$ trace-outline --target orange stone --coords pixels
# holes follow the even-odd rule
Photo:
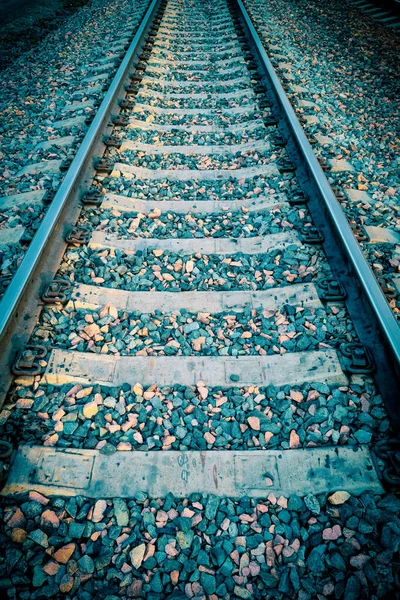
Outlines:
[[[74,578],[69,574],[65,574],[62,578],[60,584],[60,590],[62,593],[66,593],[70,592],[74,584]]]
[[[69,543],[62,547],[57,550],[53,556],[53,557],[57,562],[62,564],[66,564],[71,557],[74,552],[76,547],[75,543]]]
[[[179,578],[179,570],[175,570],[170,573],[171,581],[171,582],[173,586],[176,586],[178,582]]]
[[[54,511],[47,509],[42,513],[41,518],[41,525],[52,525],[52,527],[57,528],[58,528],[60,523],[59,519]]]
[[[31,491],[30,493],[29,491],[29,499],[33,501],[36,501],[43,505],[47,505],[48,504],[50,500],[48,498],[41,494],[35,491]]]
[[[260,420],[259,418],[255,416],[252,416],[247,419],[247,421],[248,423],[251,428],[256,431],[260,431]]]
[[[23,543],[27,536],[27,532],[24,530],[20,528],[15,528],[12,530],[11,537],[12,541],[16,542],[17,543]]]
[[[10,527],[12,528],[17,527],[21,527],[26,524],[26,520],[23,513],[20,508],[17,508],[10,518],[6,520],[6,524]]]
[[[60,567],[61,566],[57,563],[53,561],[49,561],[43,568],[43,571],[50,576],[52,576],[56,575]]]
[[[291,449],[295,449],[299,447],[300,445],[300,440],[299,436],[295,430],[291,430],[290,435],[290,447]]]

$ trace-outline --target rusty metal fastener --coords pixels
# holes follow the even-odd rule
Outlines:
[[[95,167],[96,171],[100,172],[111,173],[113,169],[113,164],[110,160],[106,159],[98,159],[95,163]]]
[[[338,200],[345,200],[347,199],[342,189],[335,187],[331,189],[332,190]]]
[[[397,487],[400,486],[400,440],[381,440],[375,444],[373,450],[376,456],[382,460],[385,464],[385,468],[382,469],[382,478],[385,483],[391,486]]]
[[[126,84],[125,89],[128,94],[137,94],[139,90],[139,86],[135,85],[127,85]]]
[[[270,115],[267,115],[263,117],[264,125],[268,127],[271,126],[276,126],[277,124],[277,120],[274,116]]]
[[[324,241],[324,237],[322,233],[314,226],[309,226],[311,227],[305,227],[301,229],[301,232],[302,238],[305,243],[312,244],[318,244],[323,242]]]
[[[119,115],[112,118],[112,123],[117,126],[120,126],[124,127],[128,126],[130,121],[128,117],[124,117],[124,116]]]
[[[31,376],[39,375],[43,372],[43,368],[40,364],[40,360],[46,357],[48,349],[42,345],[28,345],[25,349],[18,352],[16,359],[12,367],[12,372],[14,375]]]
[[[87,205],[93,205],[100,206],[103,200],[103,196],[100,194],[96,188],[93,189],[88,191],[82,195],[81,200],[82,204]]]
[[[288,200],[289,204],[294,206],[296,205],[300,205],[307,204],[309,200],[308,196],[300,190],[298,190],[291,192],[288,196]]]
[[[115,147],[119,148],[121,145],[121,141],[115,136],[108,136],[104,138],[104,144],[109,147]]]
[[[66,304],[68,300],[66,292],[71,289],[71,281],[59,278],[55,278],[45,289],[41,297],[43,302],[46,304],[53,304],[57,303]]]
[[[122,100],[120,100],[118,104],[123,109],[130,109],[134,108],[135,104],[136,103],[130,100],[124,99]]]
[[[296,167],[288,157],[285,157],[278,159],[275,163],[279,170],[283,173],[288,172],[292,172],[296,170]]]
[[[318,282],[318,286],[320,289],[320,296],[322,300],[329,301],[341,301],[345,299],[347,294],[340,282],[333,278],[327,277]]]
[[[42,200],[43,204],[48,205],[52,202],[53,199],[55,194],[52,190],[48,189],[47,191],[46,189],[45,195],[44,195]]]
[[[270,142],[272,146],[277,147],[285,147],[287,143],[285,139],[281,136],[279,132],[275,132],[270,137]],[[271,117],[271,121],[275,118]],[[264,123],[266,119],[265,117],[264,121]],[[276,125],[276,120],[275,123]]]
[[[70,157],[63,160],[59,168],[60,171],[63,172],[67,172],[70,167],[72,163],[73,159],[73,158]]]
[[[350,343],[341,345],[341,352],[345,358],[344,365],[347,372],[354,374],[370,374],[374,372],[375,368],[375,364],[371,353],[369,349],[362,345],[357,343]]]
[[[89,227],[79,226],[80,225],[73,227],[66,237],[65,240],[68,244],[81,245],[89,243],[91,233]]]

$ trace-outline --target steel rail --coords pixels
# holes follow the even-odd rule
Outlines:
[[[266,76],[284,119],[301,160],[305,164],[306,176],[319,197],[317,201],[329,220],[336,242],[344,252],[350,265],[350,272],[358,279],[343,281],[348,295],[356,297],[350,286],[360,285],[364,298],[358,297],[361,302],[366,299],[378,327],[378,331],[382,334],[385,346],[380,358],[385,355],[388,360],[392,376],[391,382],[387,382],[387,392],[385,402],[391,405],[390,411],[392,419],[400,431],[400,418],[399,401],[395,397],[396,393],[392,386],[400,387],[400,328],[386,299],[350,227],[346,217],[313,151],[305,133],[297,117],[244,5],[242,0],[234,0],[245,26],[250,41],[258,57],[260,65]],[[377,381],[379,376],[379,368],[386,369],[378,359]],[[367,331],[372,325],[368,323],[361,328]],[[371,330],[366,337],[372,341]],[[354,307],[350,314],[354,319]]]
[[[47,211],[0,303],[0,345],[11,344],[12,324],[16,318],[28,318],[26,311],[27,298],[29,293],[28,289],[40,262],[48,248],[48,241],[57,229],[61,227],[60,223],[69,201],[76,195],[85,170],[89,166],[92,170],[94,154],[109,119],[115,106],[124,81],[133,67],[133,61],[137,56],[147,31],[150,27],[161,0],[152,0],[132,41],[88,130],[68,170]],[[3,379],[0,383],[0,396],[5,390],[6,386]],[[7,358],[8,367],[12,357]],[[25,317],[20,315],[25,310]]]

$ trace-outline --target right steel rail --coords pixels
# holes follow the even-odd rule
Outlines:
[[[375,376],[395,430],[400,433],[400,328],[359,245],[354,236],[346,218],[313,151],[252,22],[241,0],[233,0],[239,11],[250,44],[257,57],[261,71],[264,75],[273,108],[279,120],[279,126],[282,134],[288,142],[287,149],[298,167],[297,172],[303,188],[309,198],[308,205],[316,224],[325,236],[324,247],[333,270],[347,292],[347,304],[361,342],[372,351],[377,367]]]

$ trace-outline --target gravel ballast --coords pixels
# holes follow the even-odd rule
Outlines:
[[[398,568],[391,560],[398,555],[400,541],[399,518],[400,500],[393,496],[380,497],[366,492],[357,499],[343,490],[330,495],[283,498],[270,494],[266,500],[258,501],[245,497],[235,502],[210,495],[194,494],[182,501],[170,494],[164,499],[150,499],[140,490],[134,499],[49,498],[33,491],[18,501],[8,501],[3,505],[1,543],[6,546],[5,560],[0,566],[0,586],[10,597],[31,600],[46,598],[76,598],[87,600],[95,597],[110,600],[133,598],[183,600],[190,598],[198,600],[288,598],[311,600],[317,597],[346,599],[393,597],[400,584]]]

